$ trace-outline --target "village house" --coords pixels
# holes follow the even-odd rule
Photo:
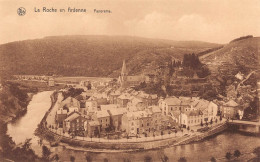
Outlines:
[[[76,99],[72,97],[67,97],[66,99],[61,102],[60,107],[64,108],[67,107],[65,108],[74,107],[78,107],[79,109],[80,105],[80,102]]]
[[[168,97],[163,100],[160,100],[159,103],[159,107],[161,108],[163,116],[164,115],[170,115],[170,112],[181,111],[181,100],[176,97]]]
[[[78,135],[82,133],[84,134],[84,123],[87,119],[83,117],[80,113],[76,112],[74,112],[70,114],[69,115],[63,122],[63,130],[66,132],[77,134],[78,134]]]
[[[127,103],[129,102],[132,97],[129,93],[124,93],[120,95],[117,99],[117,104],[121,107],[127,107]]]
[[[68,107],[68,114],[72,112],[79,112],[79,108],[78,107],[70,106],[72,107]]]
[[[183,113],[180,114],[180,124],[181,126],[186,128],[192,126],[198,125],[202,123],[200,122],[203,122],[203,113],[199,110],[194,110],[190,111],[187,111]]]
[[[100,125],[99,121],[98,121],[89,120],[84,123],[84,124],[86,132],[86,134],[90,137],[98,137],[99,134],[100,136]]]
[[[143,101],[146,106],[146,107],[154,105],[157,105],[158,103],[158,96],[155,94],[148,94],[142,91],[139,92],[139,93],[135,95],[135,96]]]
[[[57,123],[59,128],[62,128],[63,126],[63,122],[67,117],[67,110],[62,109],[64,108],[59,108],[56,113],[55,118],[56,123]]]
[[[142,111],[144,110],[146,106],[144,102],[142,100],[135,97],[132,97],[128,103],[127,104],[127,110],[130,111]]]
[[[111,126],[113,126],[116,131],[117,131],[121,130],[122,120],[123,113],[124,114],[128,111],[124,108],[111,108],[113,109],[109,109],[108,112],[110,116],[110,122]]]
[[[145,110],[148,111],[149,111],[151,115],[151,124],[153,128],[153,130],[160,130],[161,128],[162,123],[161,122],[162,115],[161,110],[158,106],[150,106]]]
[[[120,95],[120,92],[118,91],[115,91],[111,92],[108,96],[108,100],[110,104],[117,104],[117,99]]]
[[[192,101],[190,97],[179,97],[180,102],[181,100],[180,106],[181,112],[186,112],[191,110],[191,103]]]
[[[224,103],[221,107],[221,111],[223,116],[228,119],[232,119],[237,118],[242,119],[243,115],[243,110],[240,108],[238,103],[237,103],[233,100],[229,100],[228,102]]]
[[[89,113],[95,113],[93,112],[97,111],[97,101],[93,100],[87,100],[85,103],[85,111],[87,111]]]
[[[125,130],[127,134],[131,135],[135,135],[140,134],[151,132],[153,127],[151,123],[152,119],[150,114],[149,114],[145,111],[137,111],[135,112],[127,112],[127,113],[123,115],[122,120],[122,128],[123,132]]]
[[[100,129],[101,131],[105,131],[109,126],[110,128],[110,116],[108,112],[106,111],[108,110],[100,110],[102,111],[97,111],[92,115],[94,116],[92,116],[94,120],[99,121],[100,125]]]
[[[106,94],[102,93],[94,93],[88,100],[92,101],[96,101],[97,103],[97,107],[100,107],[100,105],[104,105],[109,103],[108,102],[107,98],[108,98]]]

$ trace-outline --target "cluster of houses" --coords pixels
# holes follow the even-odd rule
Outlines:
[[[83,92],[80,96],[72,97],[68,97],[60,103],[60,107],[56,113],[56,124],[65,131],[63,132],[74,133],[77,135],[82,135],[95,136],[112,131],[124,131],[132,135],[143,133],[147,131],[152,131],[152,129],[161,129],[160,123],[162,119],[161,109],[157,106],[158,100],[157,95],[150,95],[143,92],[138,92],[131,89],[127,89],[122,92],[118,91],[108,92],[106,91],[102,93],[98,92],[91,93],[90,97],[86,96],[90,93],[86,92]]]
[[[237,118],[241,119],[243,115],[243,109],[240,108],[239,104],[232,100],[225,102],[213,101],[209,101],[195,97],[173,97],[160,98],[156,95],[148,94],[142,91],[136,91],[130,88],[127,88],[122,91],[111,91],[103,90],[103,92],[94,92],[90,90],[82,93],[74,98],[72,97],[68,97],[60,103],[60,107],[56,113],[56,124],[65,132],[72,133],[76,135],[87,136],[91,137],[105,135],[110,132],[124,132],[131,136],[135,136],[139,134],[147,134],[172,128],[177,126],[186,127],[190,127],[207,123],[218,120],[219,120],[219,114],[226,118]]]

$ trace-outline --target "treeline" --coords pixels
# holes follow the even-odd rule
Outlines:
[[[197,57],[198,55],[199,57],[204,55],[218,50],[222,48],[223,48],[223,46],[219,46],[219,47],[208,49],[204,51],[197,53]]]
[[[230,43],[242,40],[244,39],[253,38],[253,35],[246,35],[248,36],[243,36],[235,39],[231,41],[230,42]]]

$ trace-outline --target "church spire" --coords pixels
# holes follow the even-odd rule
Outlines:
[[[125,60],[123,60],[123,64],[122,68],[121,75],[126,75],[127,74],[126,63],[125,65]]]

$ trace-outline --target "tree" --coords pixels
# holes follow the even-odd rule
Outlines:
[[[235,150],[234,153],[234,155],[237,159],[241,154],[241,152],[239,150]]]
[[[226,157],[227,160],[230,160],[232,156],[233,155],[229,152],[227,152],[225,157]]]
[[[75,161],[75,157],[74,156],[70,156],[70,161],[73,162]]]
[[[151,162],[152,160],[153,159],[149,156],[145,156],[144,158],[144,162]]]
[[[42,156],[45,160],[49,160],[49,155],[50,157],[51,152],[49,148],[47,146],[43,145],[42,148]]]
[[[187,162],[187,159],[184,157],[179,157],[181,158],[177,161],[180,162]]]
[[[211,157],[210,161],[212,162],[216,162],[216,161],[215,157]]]

